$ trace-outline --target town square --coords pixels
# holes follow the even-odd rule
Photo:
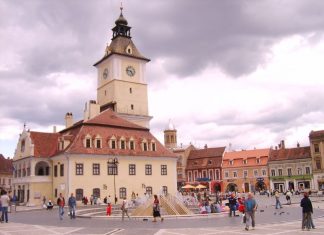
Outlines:
[[[0,33],[2,53],[0,57],[1,100],[0,129],[0,163],[1,219],[0,234],[247,234],[324,234],[324,129],[323,86],[324,18],[319,9],[324,9],[324,3],[318,0],[280,1],[196,1],[192,0],[162,1],[158,0],[130,1],[104,0],[84,1],[0,0],[0,7],[3,11]]]

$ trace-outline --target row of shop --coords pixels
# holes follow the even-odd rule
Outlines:
[[[225,193],[230,192],[245,192],[243,193],[252,192],[260,192],[268,190],[270,191],[277,190],[280,192],[286,192],[287,190],[296,191],[302,191],[309,190],[313,188],[313,181],[311,175],[307,178],[298,178],[294,179],[281,177],[283,178],[272,179],[266,178],[261,177],[247,180],[248,179],[241,179],[233,180],[235,179],[221,180],[216,181],[214,180],[208,180],[192,182],[186,182],[178,185],[178,188],[184,190],[184,185],[190,185],[194,186],[190,189],[194,189],[198,185],[203,185],[206,187],[201,189],[205,189],[212,193],[221,192]],[[323,186],[324,189],[324,183]]]

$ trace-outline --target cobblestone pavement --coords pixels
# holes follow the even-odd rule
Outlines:
[[[134,231],[121,228],[107,229],[104,231],[91,231],[95,233],[88,233],[88,229],[83,227],[64,227],[52,226],[30,225],[16,223],[0,224],[0,235],[21,235],[25,234],[40,235],[49,234],[47,235],[58,234],[85,234],[108,235],[130,235],[134,234],[175,235],[195,235],[232,234],[242,234],[265,235],[269,234],[273,235],[308,234],[324,234],[324,218],[313,219],[317,229],[305,230],[301,230],[301,222],[299,221],[275,223],[273,224],[262,224],[257,226],[255,230],[244,231],[244,225],[240,226],[209,227],[201,228],[189,228],[163,229],[143,229]]]
[[[309,231],[301,231],[301,209],[299,205],[300,197],[293,197],[293,204],[289,206],[285,205],[285,201],[282,197],[283,208],[278,210],[274,209],[274,198],[256,196],[259,206],[256,216],[257,223],[255,230],[245,231],[240,217],[235,217],[229,218],[227,214],[220,214],[197,218],[166,218],[164,222],[152,223],[150,218],[146,221],[136,219],[126,220],[123,222],[119,219],[101,218],[103,219],[78,218],[72,221],[66,216],[63,221],[60,221],[57,214],[57,210],[49,211],[44,210],[28,211],[12,213],[9,216],[9,223],[0,223],[0,235],[32,235],[73,234],[120,235],[192,235],[235,234],[261,234],[259,235],[276,234],[324,234],[324,205],[323,198],[312,198],[314,210],[314,221],[317,229]]]

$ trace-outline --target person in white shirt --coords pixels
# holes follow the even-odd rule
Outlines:
[[[125,197],[122,203],[121,209],[122,211],[122,220],[124,220],[124,219],[125,213],[130,220],[130,216],[128,214],[128,203],[126,199],[126,197]]]
[[[2,220],[6,222],[7,224],[8,222],[8,209],[10,201],[10,200],[9,196],[8,196],[6,191],[3,191],[0,199],[1,200],[2,210]]]

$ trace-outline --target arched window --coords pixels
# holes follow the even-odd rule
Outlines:
[[[77,189],[76,190],[76,194],[75,192],[76,198],[77,201],[81,201],[83,197],[83,189],[79,189],[81,188]]]

